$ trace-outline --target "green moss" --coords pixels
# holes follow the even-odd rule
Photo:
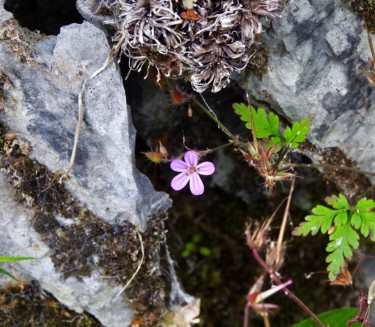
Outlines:
[[[13,184],[19,201],[25,202],[33,207],[35,214],[31,219],[31,223],[36,232],[40,234],[40,239],[52,249],[51,258],[56,268],[67,278],[71,276],[77,277],[88,276],[99,266],[107,277],[120,284],[126,284],[141,263],[141,246],[135,225],[128,222],[112,225],[103,221],[67,192],[63,184],[58,182],[58,175],[52,173],[44,166],[27,156],[28,150],[27,143],[23,143],[19,140],[3,140],[0,144],[0,168],[7,173],[9,181]],[[142,235],[145,254],[144,260],[140,270],[126,292],[134,308],[142,318],[146,317],[149,322],[146,326],[156,325],[164,311],[166,304],[166,284],[165,279],[160,270],[160,248],[165,239],[164,221],[167,217],[163,214],[159,214],[149,220],[146,230]],[[6,129],[0,127],[0,135],[4,134]],[[63,219],[69,219],[69,223],[64,224]]]
[[[0,289],[0,319],[2,327],[15,326],[21,327],[25,326],[42,327],[66,327],[70,326],[83,327],[100,327],[102,324],[85,312],[80,314],[67,308],[66,306],[62,305],[52,296],[40,288],[39,284],[35,281],[30,284],[21,283],[12,285],[6,288]]]
[[[358,15],[362,17],[365,21],[369,32],[374,33],[375,31],[375,1],[373,0],[349,0],[349,5],[355,10]]]

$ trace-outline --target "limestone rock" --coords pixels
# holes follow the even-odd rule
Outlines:
[[[282,18],[273,22],[271,31],[264,35],[265,46],[269,49],[269,71],[261,80],[251,76],[248,80],[249,90],[257,100],[268,102],[291,121],[295,121],[308,117],[312,117],[312,127],[308,138],[320,148],[338,146],[350,157],[354,158],[362,169],[375,172],[375,154],[372,150],[375,144],[374,121],[375,101],[375,87],[369,84],[361,71],[361,67],[368,70],[367,60],[371,55],[366,31],[361,20],[347,5],[345,1],[295,0],[287,5]]]
[[[30,156],[53,172],[67,169],[72,148],[78,108],[78,94],[84,80],[104,64],[110,49],[104,32],[88,22],[63,27],[59,35],[46,37],[20,27],[10,14],[4,10],[4,0],[0,0],[0,73],[7,78],[0,95],[4,110],[0,112],[0,120],[11,131],[17,133],[17,139],[31,145]],[[78,201],[105,223],[116,225],[130,222],[144,230],[150,217],[168,208],[172,203],[167,194],[155,191],[149,180],[136,169],[134,159],[135,130],[132,124],[120,73],[117,65],[113,64],[96,78],[90,80],[84,93],[85,115],[80,138],[77,157],[71,178],[65,182],[66,188]],[[2,172],[0,178],[1,199],[0,204],[0,255],[45,257],[39,260],[18,263],[14,265],[22,278],[37,280],[60,301],[78,312],[86,310],[100,320],[103,325],[116,327],[129,325],[132,318],[132,311],[121,297],[111,299],[123,287],[103,278],[101,268],[93,269],[90,274],[79,278],[73,276],[65,279],[52,260],[53,252],[31,226],[31,219],[35,214],[34,208],[29,208],[14,199],[14,192]],[[77,217],[71,216],[60,225],[75,224]],[[53,217],[59,222],[60,217]]]

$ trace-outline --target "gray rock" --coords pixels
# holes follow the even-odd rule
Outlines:
[[[375,88],[369,84],[361,72],[360,67],[367,69],[367,58],[371,56],[366,33],[361,20],[343,1],[321,1],[295,0],[287,6],[282,18],[273,22],[273,27],[269,34],[264,34],[265,45],[269,50],[269,72],[260,80],[255,77],[249,78],[248,83],[250,91],[257,100],[268,102],[291,121],[312,117],[312,125],[309,137],[314,144],[321,148],[338,146],[350,157],[354,158],[364,170],[375,171],[375,154],[372,150],[375,144],[374,124],[375,96]],[[271,97],[266,99],[265,94]]]
[[[31,156],[53,172],[67,168],[72,148],[78,108],[78,94],[84,80],[104,64],[110,50],[105,33],[90,23],[74,24],[62,28],[60,35],[46,37],[20,28],[10,14],[3,9],[4,0],[0,0],[0,71],[11,81],[3,87],[6,94],[5,109],[0,118],[18,138],[32,144]],[[134,159],[135,132],[127,105],[121,77],[117,64],[113,64],[96,78],[90,80],[84,93],[85,113],[76,161],[71,178],[66,181],[65,185],[69,192],[92,212],[108,223],[130,222],[145,229],[148,218],[172,205],[168,195],[154,190],[149,180],[136,169]],[[90,276],[79,278],[71,277],[65,280],[49,258],[49,249],[30,225],[29,219],[35,212],[14,200],[14,193],[4,176],[0,174],[1,199],[0,204],[0,254],[41,257],[46,254],[44,259],[13,264],[21,276],[29,280],[36,279],[61,302],[79,312],[85,310],[95,316],[106,326],[128,326],[132,318],[132,311],[120,296],[113,301],[113,297],[122,287],[104,280],[100,269],[93,270]]]
[[[78,94],[84,80],[104,64],[110,50],[104,32],[87,22],[80,25],[74,24],[62,28],[58,37],[49,37],[36,43],[33,48],[34,54],[30,63],[22,65],[3,41],[0,45],[0,65],[3,71],[9,78],[14,86],[9,89],[10,97],[17,100],[7,106],[5,113],[5,123],[21,138],[26,139],[34,145],[32,156],[53,171],[67,169],[72,148],[78,107]],[[85,119],[82,128],[77,157],[72,176],[66,183],[72,194],[86,204],[88,208],[108,222],[130,221],[145,227],[148,215],[171,206],[167,194],[147,190],[153,189],[149,180],[139,173],[135,167],[133,155],[135,138],[135,131],[126,104],[126,100],[121,77],[117,65],[113,64],[96,78],[89,81],[84,95],[85,111]]]
[[[29,280],[38,280],[43,288],[53,294],[58,300],[79,313],[85,310],[97,317],[104,326],[116,327],[130,324],[133,314],[121,297],[112,301],[113,296],[122,288],[103,280],[99,270],[87,277],[79,279],[72,277],[64,280],[61,273],[57,272],[55,267],[48,255],[50,249],[40,240],[39,236],[30,225],[30,219],[33,215],[33,210],[26,208],[14,199],[14,195],[3,173],[0,173],[0,193],[1,197],[0,212],[0,241],[1,255],[8,254],[14,256],[32,256],[40,259],[14,263],[10,267],[3,265],[1,267],[10,271],[16,270],[18,278]],[[0,277],[0,284],[4,285],[10,281],[8,277]]]

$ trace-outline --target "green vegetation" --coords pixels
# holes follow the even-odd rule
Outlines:
[[[295,235],[306,236],[307,234],[316,235],[320,230],[322,234],[329,234],[329,242],[325,250],[329,253],[326,260],[329,264],[327,268],[330,280],[334,280],[337,275],[346,264],[344,259],[350,259],[353,254],[353,249],[359,248],[359,242],[360,234],[365,237],[368,237],[371,230],[371,239],[375,240],[375,213],[371,211],[375,208],[375,201],[362,198],[353,206],[349,205],[348,201],[344,195],[340,194],[339,196],[331,196],[326,201],[330,207],[318,205],[311,210],[313,214],[306,217],[306,221],[300,224],[294,231]]]

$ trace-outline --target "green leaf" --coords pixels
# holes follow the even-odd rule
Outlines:
[[[234,103],[232,106],[236,114],[239,115],[241,120],[245,122],[249,122],[251,121],[250,108],[244,104],[242,103]]]
[[[26,260],[36,259],[37,258],[31,257],[20,257],[4,256],[0,256],[0,263],[3,262],[12,262]]]
[[[326,257],[326,262],[329,263],[327,269],[329,273],[329,279],[334,280],[336,276],[345,265],[345,258],[349,260],[352,256],[352,248],[356,250],[359,246],[359,236],[357,232],[351,228],[349,221],[347,224],[336,228],[336,229],[329,237],[330,241],[327,246],[326,249],[327,252],[332,252]]]
[[[339,211],[335,217],[335,218],[334,222],[335,226],[340,226],[346,224],[346,223],[348,219],[347,211]]]
[[[196,246],[196,244],[192,242],[190,242],[186,244],[184,249],[181,255],[182,255],[183,258],[185,258],[189,257],[194,250],[195,250]]]
[[[326,201],[334,209],[319,205],[312,209],[313,215],[307,216],[304,221],[295,229],[294,234],[305,236],[310,233],[314,236],[320,229],[322,233],[327,233],[333,224],[336,230],[329,236],[329,242],[326,247],[326,251],[330,254],[326,257],[326,262],[329,263],[327,268],[330,280],[333,280],[340,271],[345,265],[345,259],[350,259],[353,254],[353,249],[359,248],[359,233],[365,237],[371,233],[371,237],[375,242],[375,212],[370,211],[375,209],[375,201],[361,198],[354,207],[350,206],[345,196],[343,194],[330,196]]]
[[[270,113],[267,118],[267,114],[266,112],[263,108],[259,108],[257,111],[255,108],[251,108],[251,112],[253,116],[255,129],[255,133],[257,138],[264,138],[272,136],[276,136],[280,138],[279,129],[278,131],[279,125],[279,117],[272,113]]]
[[[296,235],[300,235],[305,236],[309,233],[313,235],[317,234],[320,229],[323,234],[328,232],[332,225],[334,217],[341,212],[337,211],[321,205],[318,205],[311,210],[314,215],[310,215],[304,218],[306,221],[302,223],[297,227],[293,233]]]
[[[301,223],[294,231],[293,234],[298,236],[303,235],[301,236],[305,236],[310,233],[312,234],[310,235],[316,235],[319,231],[321,228],[322,233],[326,233],[331,226],[332,225],[333,215],[331,217],[327,216],[315,216],[311,215],[306,217],[306,221]]]
[[[354,308],[343,308],[341,309],[337,309],[325,312],[318,315],[317,316],[325,326],[333,326],[331,327],[340,326],[346,326],[348,321],[355,317],[358,313],[358,309]],[[311,318],[309,318],[293,325],[290,327],[315,327],[319,325]],[[352,324],[351,327],[360,327],[362,324],[355,322],[357,323]]]
[[[368,213],[357,213],[355,214],[360,215],[361,219],[361,229],[360,231],[363,236],[367,237],[369,233],[369,229],[370,230],[375,228],[375,213],[371,212],[367,212]]]
[[[351,224],[352,224],[354,228],[359,229],[361,226],[362,222],[361,215],[359,213],[355,212],[351,217]],[[368,228],[367,231],[367,235],[364,235],[361,228],[361,233],[365,236],[369,235],[368,234]],[[365,227],[364,225],[361,227]],[[366,233],[365,229],[364,232]]]
[[[209,248],[205,247],[200,247],[199,251],[201,255],[206,256],[210,256],[212,252],[211,251]]]
[[[312,122],[308,119],[304,119],[299,122],[294,122],[291,128],[287,127],[284,132],[284,136],[285,142],[286,144],[290,144],[290,148],[293,149],[297,148],[299,144],[305,140],[309,131],[311,123]]]
[[[281,143],[281,136],[279,132],[279,118],[276,114],[272,113],[267,114],[264,108],[260,108],[256,109],[251,106],[249,107],[242,103],[234,103],[233,106],[236,114],[239,115],[242,121],[246,122],[246,128],[252,130],[251,117],[253,117],[253,121],[255,129],[255,134],[257,138],[262,138],[273,137],[273,140],[270,141],[276,145]],[[277,143],[273,142],[280,141]]]
[[[5,270],[4,269],[0,269],[0,274],[6,275],[7,276],[15,280],[17,279],[11,274]]]
[[[368,212],[374,209],[375,209],[375,201],[371,200],[367,200],[366,198],[361,198],[357,203],[354,208],[355,211],[358,210],[362,212]]]
[[[339,196],[332,196],[327,199],[327,203],[331,205],[333,208],[337,209],[341,209],[350,210],[350,207],[348,202],[346,198],[343,194],[339,194]]]

